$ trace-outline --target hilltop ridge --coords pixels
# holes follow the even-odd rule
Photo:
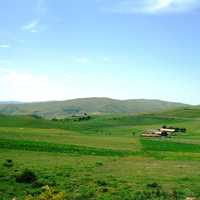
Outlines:
[[[120,100],[102,97],[95,97],[91,98],[81,98],[62,101],[37,102],[30,103],[10,104],[0,104],[0,114],[19,115],[38,115],[47,118],[59,117],[60,118],[66,117],[70,115],[83,113],[84,112],[91,114],[112,114],[116,113],[127,114],[137,114],[144,113],[165,111],[166,110],[180,108],[184,107],[188,107],[189,105],[181,103],[171,102],[158,100],[138,99]]]

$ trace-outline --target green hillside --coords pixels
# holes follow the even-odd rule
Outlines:
[[[53,118],[55,117],[62,118],[70,115],[83,113],[85,112],[91,114],[105,114],[124,113],[135,114],[151,112],[165,111],[165,110],[178,108],[186,106],[185,104],[168,102],[164,101],[156,100],[144,100],[140,99],[136,100],[118,100],[106,98],[87,98],[83,99],[77,99],[64,101],[44,102],[34,103],[16,104],[12,104],[0,105],[0,113],[4,114],[15,115],[37,115],[42,116],[46,118]]]
[[[160,113],[161,116],[169,117],[184,118],[196,118],[200,119],[200,106],[189,106],[187,107],[175,109],[171,109]],[[158,114],[159,113],[155,114],[158,115]]]

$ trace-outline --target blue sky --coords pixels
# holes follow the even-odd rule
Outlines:
[[[133,99],[137,98],[158,99],[195,104],[200,104],[200,97],[197,93],[200,86],[200,61],[199,57],[200,47],[200,20],[200,4],[199,0],[71,0],[0,0],[0,101],[12,100],[23,101],[61,100],[82,97],[108,97],[120,99]]]

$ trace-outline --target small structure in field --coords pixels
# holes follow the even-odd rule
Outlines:
[[[174,133],[181,132],[186,132],[186,129],[184,128],[176,128],[163,126],[162,128],[155,130],[149,130],[145,131],[142,135],[144,137],[155,137],[170,136],[174,134]]]
[[[162,132],[173,133],[177,131],[173,128],[160,128],[159,130]]]
[[[147,130],[149,131],[145,131],[142,135],[144,137],[160,137],[161,136],[161,132],[158,130]]]

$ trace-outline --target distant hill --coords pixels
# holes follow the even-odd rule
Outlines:
[[[170,117],[185,118],[196,118],[200,119],[200,106],[188,106],[188,107],[173,109],[175,110],[169,110],[159,113],[159,115],[166,117]]]
[[[6,104],[0,105],[0,114],[21,115],[38,115],[47,118],[52,118],[56,117],[61,118],[66,117],[72,115],[83,113],[96,114],[112,114],[116,113],[127,114],[134,114],[154,112],[167,111],[166,110],[179,108],[182,107],[186,107],[189,105],[178,103],[156,100],[148,100],[144,99],[128,100],[119,100],[107,98],[83,98],[81,99],[76,99],[63,101],[43,102],[32,103],[12,104]]]
[[[4,104],[21,104],[21,102],[13,101],[0,101],[0,105],[2,104],[6,105]]]

